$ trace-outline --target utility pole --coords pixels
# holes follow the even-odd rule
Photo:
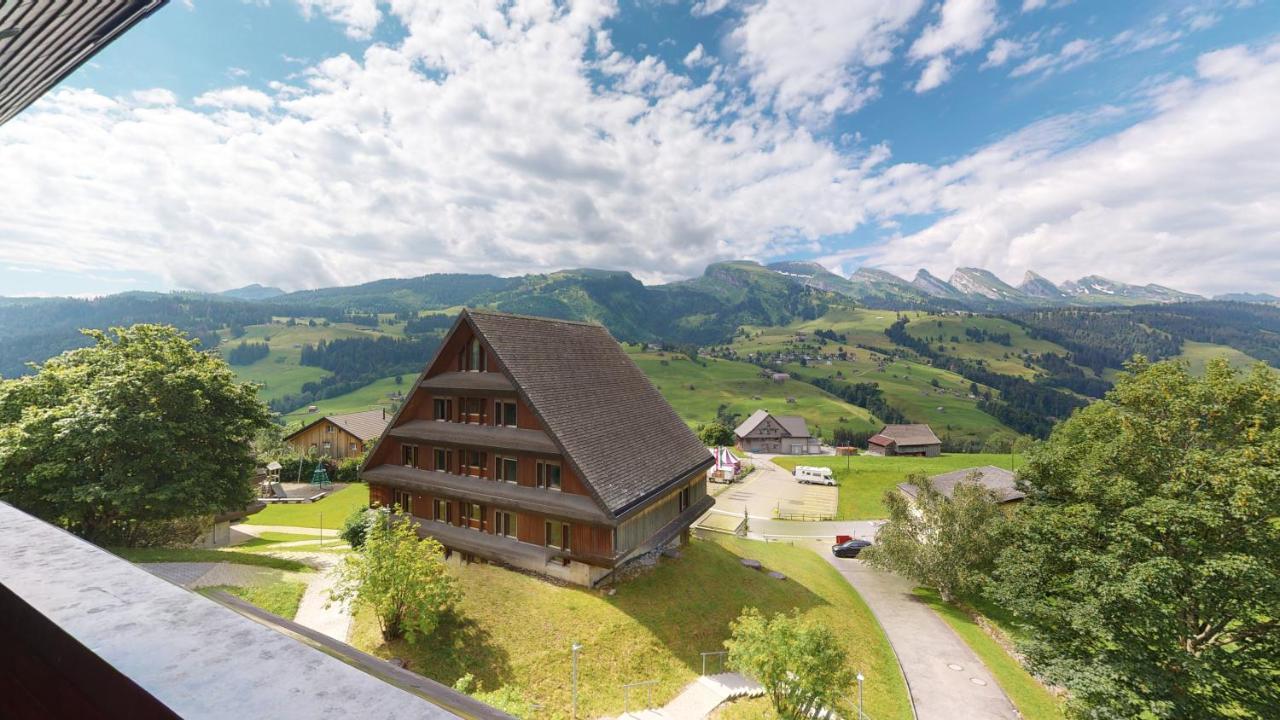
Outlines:
[[[582,648],[581,644],[574,642],[571,647],[572,657],[572,705],[571,720],[576,720],[576,716],[578,703],[578,653]]]

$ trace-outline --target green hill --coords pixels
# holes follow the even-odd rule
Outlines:
[[[882,424],[864,409],[842,401],[806,383],[790,380],[778,383],[762,376],[760,368],[746,363],[701,356],[696,363],[683,354],[643,352],[630,348],[631,356],[682,418],[691,426],[715,419],[720,408],[724,406],[723,412],[744,419],[753,412],[763,408],[775,413],[802,416],[812,432],[822,431],[827,439],[836,427],[844,427],[857,432],[876,431]]]

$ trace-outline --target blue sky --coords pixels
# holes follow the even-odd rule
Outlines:
[[[1263,117],[1275,98],[1280,18],[1273,1],[1175,0],[1130,3],[1048,0],[871,0],[859,3],[749,1],[401,2],[392,7],[369,0],[196,1],[171,3],[102,53],[0,134],[0,183],[21,189],[0,221],[0,295],[105,293],[131,289],[219,289],[258,281],[294,289],[440,271],[520,273],[586,265],[629,270],[648,282],[697,274],[707,262],[731,258],[816,260],[841,273],[869,263],[908,276],[921,266],[945,277],[955,265],[985,265],[1015,283],[1032,266],[1058,282],[1092,273],[1207,292],[1280,290],[1280,249],[1280,219],[1275,216],[1277,144]],[[1216,115],[1237,102],[1240,110],[1225,121]]]

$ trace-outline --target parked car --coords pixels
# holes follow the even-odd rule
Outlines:
[[[832,472],[831,468],[808,466],[797,466],[794,471],[793,475],[797,481],[803,484],[819,484],[831,486],[837,485]]]
[[[870,541],[858,539],[851,539],[844,542],[832,546],[832,551],[834,556],[842,558],[856,558],[863,549],[872,545]]]

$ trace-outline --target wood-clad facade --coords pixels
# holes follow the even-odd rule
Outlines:
[[[577,323],[464,311],[361,470],[375,503],[396,508],[419,522],[420,534],[432,536],[461,557],[494,560],[586,585],[594,584],[622,562],[675,539],[712,503],[705,488],[705,470],[711,460],[698,443],[698,456],[691,454],[687,426],[667,423],[666,410],[654,407],[655,390],[630,376],[634,366],[603,328]],[[611,437],[594,422],[580,422],[572,403],[611,402],[619,413],[653,414],[655,433],[669,434],[678,449],[669,468],[654,469],[655,458],[628,458],[623,437]],[[585,334],[597,357],[583,356],[607,377],[610,367],[622,376],[612,397],[574,379],[571,368],[545,368],[545,359],[524,357],[528,343],[572,341],[562,335]],[[532,403],[522,378],[546,397],[551,418]],[[647,480],[639,485],[628,478],[629,465]],[[567,433],[580,431],[591,436],[566,442]],[[594,469],[596,484],[585,478],[581,465]],[[616,466],[611,468],[608,453],[617,443]],[[500,338],[506,330],[525,340]],[[565,448],[576,443],[576,456]]]

